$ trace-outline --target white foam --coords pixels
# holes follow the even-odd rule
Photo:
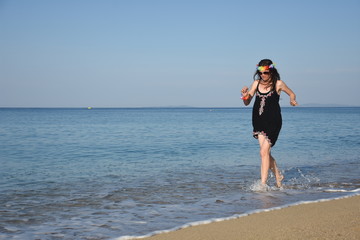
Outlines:
[[[338,192],[351,193],[355,193],[360,192],[360,188],[358,189],[351,190],[339,189],[327,189],[323,191],[325,192]]]
[[[305,204],[316,203],[321,202],[325,202],[333,200],[343,199],[351,197],[360,195],[356,193],[360,192],[360,189],[350,190],[348,191],[356,194],[352,194],[345,196],[340,197],[325,199],[321,199],[313,201],[302,201],[277,207],[266,209],[260,209],[251,211],[241,214],[237,214],[229,217],[221,218],[215,218],[207,220],[194,222],[182,225],[183,226],[172,228],[173,229],[155,231],[146,235],[140,236],[124,236],[117,238],[113,239],[116,240],[123,240],[140,239],[149,237],[160,234],[167,233],[194,226],[209,224],[215,222],[219,222],[228,220],[237,219],[243,217],[248,216],[252,214],[264,212],[269,212],[274,210],[278,210],[289,207],[294,206]]]

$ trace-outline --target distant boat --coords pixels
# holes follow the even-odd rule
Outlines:
[[[93,108],[91,107],[87,107],[88,110],[91,110]]]

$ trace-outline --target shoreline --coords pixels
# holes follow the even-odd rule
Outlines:
[[[269,209],[256,210],[251,212],[220,219],[213,219],[205,221],[190,223],[182,226],[167,230],[154,232],[144,236],[125,236],[114,239],[121,240],[139,239],[152,240],[174,240],[191,239],[202,240],[215,239],[219,240],[254,239],[335,239],[360,239],[360,199],[360,193],[341,197],[328,199],[321,199],[314,201],[305,201]]]

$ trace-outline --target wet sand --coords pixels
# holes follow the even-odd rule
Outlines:
[[[149,240],[234,240],[243,239],[247,240],[252,239],[314,239],[334,240],[343,239],[351,240],[352,239],[360,240],[360,195],[351,197],[321,202],[303,204],[287,207],[282,209],[265,212],[251,214],[247,216],[235,219],[184,228],[176,231],[157,235],[144,239]]]

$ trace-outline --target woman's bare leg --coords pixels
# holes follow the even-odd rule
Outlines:
[[[269,142],[267,140],[265,136],[259,134],[258,137],[260,147],[261,165],[261,182],[262,184],[266,184],[268,177],[268,172],[270,168],[271,155],[270,154],[271,146]]]
[[[277,187],[279,187],[279,189],[282,185],[282,181],[284,178],[284,177],[279,170],[277,166],[276,161],[272,156],[270,152],[270,168],[274,174],[275,175]]]
[[[260,146],[261,166],[261,180],[262,184],[266,184],[268,177],[268,172],[270,168],[274,174],[276,179],[276,183],[277,187],[281,187],[282,185],[283,176],[279,170],[276,163],[276,160],[272,157],[271,152],[271,146],[266,137],[262,135],[258,135],[259,144]]]

